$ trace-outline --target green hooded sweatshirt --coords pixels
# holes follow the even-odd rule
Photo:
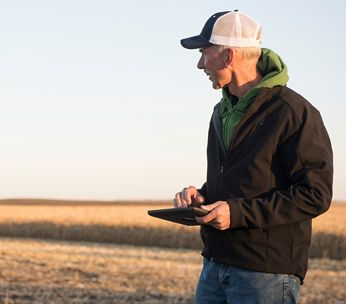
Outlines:
[[[257,64],[257,68],[262,77],[261,82],[248,91],[245,95],[238,100],[235,96],[231,95],[228,88],[223,88],[222,91],[223,96],[220,103],[219,114],[223,127],[223,138],[225,146],[229,147],[235,129],[248,108],[255,99],[256,96],[263,87],[269,88],[286,85],[288,78],[287,68],[279,56],[274,52],[272,50],[263,48],[259,60]]]

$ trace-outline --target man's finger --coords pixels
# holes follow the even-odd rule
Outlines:
[[[176,204],[176,200],[177,199],[173,198],[173,207],[176,208],[177,208]]]
[[[181,202],[180,193],[177,193],[175,196],[174,203],[175,201],[175,207],[177,208],[181,208],[182,203]]]
[[[206,224],[210,222],[214,219],[215,219],[216,215],[217,214],[213,211],[210,212],[206,215],[202,217],[196,217],[196,221],[199,223],[204,224]]]
[[[186,203],[186,206],[191,205],[191,199],[192,193],[191,193],[192,191],[188,188],[184,188],[182,192],[183,202]]]
[[[188,204],[185,198],[184,189],[183,191],[179,193],[180,204],[180,208],[188,207]]]
[[[201,208],[205,210],[210,211],[214,209],[221,204],[219,203],[221,202],[214,202],[216,203],[206,205],[202,205]]]
[[[217,216],[214,218],[209,222],[207,224],[217,229],[222,230],[223,230],[223,228],[222,224]]]
[[[205,202],[205,198],[197,191],[196,190],[195,200],[196,202],[201,204],[201,203]]]

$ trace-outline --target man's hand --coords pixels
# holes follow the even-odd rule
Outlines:
[[[229,204],[225,201],[218,201],[214,203],[209,205],[204,205],[200,208],[210,211],[208,214],[203,217],[196,217],[197,222],[201,224],[206,224],[220,230],[225,230],[231,227],[230,209]]]
[[[174,207],[177,208],[187,207],[191,205],[196,206],[200,206],[204,201],[205,203],[205,198],[199,193],[195,187],[191,186],[185,188],[180,192],[176,194],[174,199],[173,200]]]

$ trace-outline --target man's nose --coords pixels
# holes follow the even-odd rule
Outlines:
[[[197,64],[197,68],[200,69],[204,69],[205,68],[204,65],[204,61],[202,57],[201,57],[198,62]]]

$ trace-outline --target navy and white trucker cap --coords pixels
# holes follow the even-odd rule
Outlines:
[[[261,43],[261,35],[262,29],[261,25],[252,18],[237,10],[233,11],[228,11],[216,13],[209,18],[203,28],[199,35],[187,38],[181,40],[181,44],[184,48],[191,49],[203,48],[212,45],[220,45],[238,47],[260,47]]]

